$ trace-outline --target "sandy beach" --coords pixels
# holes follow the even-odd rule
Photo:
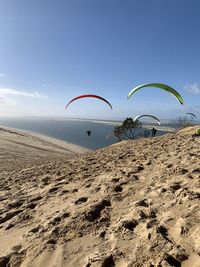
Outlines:
[[[1,183],[0,194],[0,267],[6,267],[47,267],[108,267],[155,266],[168,267],[166,266],[200,267],[200,208],[199,204],[200,194],[200,137],[192,138],[197,127],[189,127],[180,131],[153,138],[148,138],[132,141],[124,141],[99,150],[93,151],[68,143],[39,135],[6,128],[0,128],[0,179]]]
[[[0,147],[0,162],[1,166],[13,167],[12,164],[16,165],[24,163],[31,163],[34,161],[46,160],[48,159],[62,157],[84,152],[89,151],[89,149],[67,142],[57,139],[35,133],[27,131],[23,131],[11,128],[4,127],[0,127],[0,140],[1,138]]]

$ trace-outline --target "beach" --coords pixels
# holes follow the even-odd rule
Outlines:
[[[31,132],[18,130],[16,129],[5,127],[0,127],[0,166],[15,168],[13,165],[17,166],[20,164],[30,164],[35,161],[35,162],[39,162],[42,160],[46,161],[48,159],[56,159],[60,157],[68,157],[75,154],[84,152],[89,151],[89,149],[67,142],[54,138]]]
[[[81,147],[29,133],[6,128],[0,128],[1,143],[0,174],[1,185],[0,198],[0,266],[44,267],[64,266],[77,267],[82,266],[101,267],[115,266],[119,267],[142,266],[187,266],[199,267],[200,257],[200,246],[199,199],[200,195],[199,174],[200,139],[191,136],[198,127],[189,127],[180,131],[159,137],[142,139],[133,141],[125,141],[94,151],[90,151]]]
[[[112,134],[115,126],[119,125],[120,121],[85,119],[59,118],[27,118],[20,117],[16,118],[0,118],[0,126],[9,128],[18,129],[31,133],[35,133],[47,136],[64,141],[68,143],[76,144],[79,146],[94,150],[108,146],[117,142],[117,138],[115,138]],[[154,127],[158,130],[156,135],[162,135],[168,132],[174,132],[176,128],[173,128],[171,124],[167,124],[163,123],[160,126],[156,124],[144,123],[141,128],[136,129],[135,134],[139,137],[143,136],[145,130],[150,131]],[[89,130],[93,132],[89,137],[85,132]]]
[[[0,120],[0,124],[4,127],[12,128],[16,129],[20,129],[27,132],[41,134],[47,136],[64,141],[68,143],[78,144],[79,146],[94,150],[95,149],[101,148],[116,142],[116,138],[111,138],[107,139],[106,136],[113,131],[114,125],[106,124],[104,125],[94,121],[90,120],[84,120],[72,119],[74,120],[63,118],[5,118]],[[93,131],[90,137],[85,132],[89,130]]]

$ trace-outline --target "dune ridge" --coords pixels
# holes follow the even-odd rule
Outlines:
[[[18,162],[17,170],[14,164],[8,168],[0,160],[0,178],[1,182],[0,195],[0,266],[44,267],[63,266],[76,267],[129,267],[133,266],[164,267],[171,266],[200,267],[200,159],[200,138],[191,137],[197,127],[188,127],[176,133],[153,138],[149,138],[132,141],[124,141],[96,151],[86,152],[82,154],[72,154],[68,157],[60,152],[59,157],[49,157],[42,160],[24,164],[23,157]]]

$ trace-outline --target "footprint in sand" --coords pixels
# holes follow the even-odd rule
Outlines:
[[[101,200],[94,204],[90,206],[88,211],[86,211],[85,216],[86,219],[90,222],[92,222],[99,218],[100,216],[101,211],[107,206],[111,206],[111,204],[110,200],[106,199],[101,199]]]
[[[75,201],[76,206],[77,204],[81,204],[87,201],[89,199],[86,197],[81,197],[79,198]]]

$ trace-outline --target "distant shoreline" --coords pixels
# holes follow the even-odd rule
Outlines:
[[[45,142],[45,143],[51,145],[49,146],[53,146],[59,150],[62,150],[71,153],[81,153],[89,151],[91,151],[91,149],[86,148],[82,146],[80,146],[76,144],[52,137],[34,132],[29,130],[23,130],[11,127],[7,127],[0,125],[0,132],[6,132],[11,134],[15,134],[19,136],[25,136],[29,138],[30,140],[34,138],[34,139],[38,139],[38,141]]]
[[[52,118],[46,119],[42,118],[28,119],[15,119],[13,118],[9,120],[0,120],[0,124],[4,128],[11,129],[15,131],[20,131],[26,133],[44,140],[48,139],[50,143],[54,143],[59,144],[60,147],[65,147],[65,150],[69,150],[69,145],[72,153],[79,153],[83,151],[92,151],[117,143],[117,138],[112,135],[115,126],[119,125],[123,122],[119,120],[113,120],[93,119],[93,120],[86,118]],[[175,133],[177,130],[173,124],[164,123],[160,125],[156,123],[149,122],[143,122],[141,128],[139,128],[135,131],[136,139],[140,137],[144,137],[146,134],[150,136],[151,134],[150,130],[154,127],[157,131],[156,136],[159,136],[170,133]],[[91,129],[92,133],[90,137],[87,136],[86,131]],[[107,138],[108,135],[111,135],[111,138]]]
[[[109,125],[116,125],[116,126],[122,123],[123,120],[119,121],[121,120],[108,120],[98,119],[76,118],[52,118],[52,119],[60,121],[78,121],[88,121],[94,123],[104,124]],[[162,131],[171,132],[175,132],[176,130],[176,128],[164,125],[163,126],[161,125],[151,124],[147,122],[143,122],[143,128],[149,128],[149,129],[153,127],[153,126],[157,128],[158,130]]]

